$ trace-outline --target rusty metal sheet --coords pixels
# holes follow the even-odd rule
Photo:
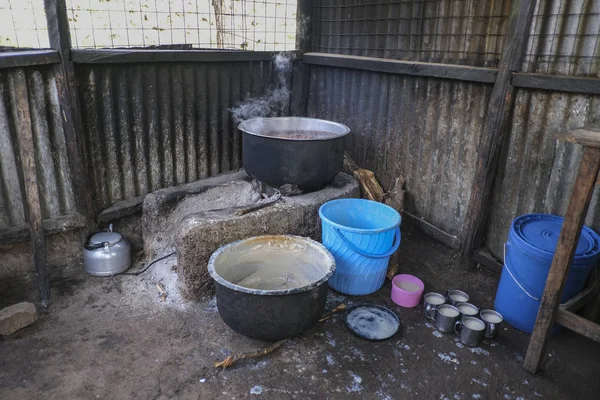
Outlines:
[[[507,150],[498,173],[487,231],[486,247],[497,257],[503,259],[503,245],[507,239],[511,221],[517,216],[528,213],[547,213],[564,215],[570,198],[572,186],[577,174],[582,152],[582,146],[556,141],[554,137],[557,133],[576,128],[600,120],[600,96],[582,95],[531,90],[519,90],[515,99],[514,117],[511,123]],[[600,233],[600,196],[597,189],[591,201],[586,223]]]
[[[384,187],[388,187],[399,174],[406,179],[407,197],[405,203],[406,210],[422,218],[446,232],[456,235],[460,232],[471,189],[477,146],[491,89],[489,85],[428,78],[395,75],[328,67],[311,67],[311,74],[308,104],[308,116],[329,119],[348,125],[352,131],[346,143],[347,148],[358,164],[373,171]]]
[[[68,158],[54,73],[52,67],[25,68],[31,121],[36,153],[35,156],[39,185],[42,214],[44,219],[70,214],[76,210],[71,183],[71,172],[69,167]],[[18,142],[17,144],[14,74],[16,70],[8,69],[0,72],[0,228],[22,225],[27,222],[24,212],[23,178],[18,155]]]
[[[276,75],[270,61],[246,62],[166,63],[79,65],[75,68],[80,89],[83,118],[85,128],[84,137],[88,163],[87,168],[93,190],[96,211],[108,207],[117,201],[133,198],[161,188],[178,185],[239,168],[241,164],[241,137],[229,110],[243,100],[264,93],[267,88],[275,84]]]

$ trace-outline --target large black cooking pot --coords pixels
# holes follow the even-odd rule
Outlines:
[[[239,130],[243,132],[243,164],[247,173],[251,176],[274,187],[279,187],[287,183],[297,185],[302,191],[311,191],[320,189],[328,183],[341,171],[343,162],[344,138],[350,131],[347,126],[334,122],[312,118],[294,117],[280,117],[278,118],[257,118],[244,121],[238,125]]]
[[[335,270],[335,261],[332,255],[319,243],[307,238],[287,235],[258,236],[231,243],[217,250],[209,259],[208,270],[215,283],[218,311],[226,324],[235,331],[252,338],[266,340],[278,340],[300,334],[314,325],[323,314],[328,290],[327,281]]]

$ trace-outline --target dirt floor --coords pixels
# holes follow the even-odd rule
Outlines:
[[[483,343],[480,348],[470,349],[457,342],[454,336],[438,333],[422,315],[422,307],[404,309],[391,304],[389,283],[374,296],[354,298],[330,292],[328,309],[342,302],[349,305],[365,301],[388,305],[397,312],[403,323],[401,331],[389,341],[376,343],[360,340],[347,329],[341,316],[337,316],[300,338],[291,339],[281,348],[263,359],[245,361],[228,370],[214,369],[213,363],[230,355],[264,348],[268,343],[249,339],[234,332],[223,323],[217,311],[215,299],[204,302],[186,302],[179,297],[175,288],[176,274],[171,268],[174,263],[172,259],[156,265],[140,276],[92,277],[79,270],[54,279],[52,305],[35,324],[0,340],[0,399],[218,399],[250,398],[281,399],[288,398],[343,399],[348,398],[381,399],[595,399],[600,391],[600,345],[565,330],[550,342],[542,375],[533,376],[522,369],[521,364],[529,336],[507,327],[496,341]],[[458,274],[454,269],[455,252],[415,231],[404,233],[399,259],[402,272],[414,273],[423,279],[428,290],[442,291],[448,288],[461,288],[470,294],[474,303],[483,307],[492,307],[498,276],[486,270]],[[34,300],[37,294],[33,290],[26,296],[14,287],[0,290],[0,306],[23,300]],[[162,282],[169,293],[167,300],[161,303],[155,283]]]

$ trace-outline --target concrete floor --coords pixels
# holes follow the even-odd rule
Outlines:
[[[40,312],[40,319],[33,325],[0,340],[0,399],[214,399],[253,398],[276,399],[288,398],[439,399],[593,399],[600,390],[600,345],[567,331],[551,341],[543,374],[533,377],[520,367],[529,337],[508,327],[496,341],[483,343],[480,348],[470,349],[456,342],[454,335],[441,335],[421,315],[422,308],[404,309],[394,306],[389,299],[389,283],[377,294],[363,298],[351,298],[330,292],[328,306],[370,301],[391,306],[403,320],[402,330],[389,341],[377,343],[363,341],[349,333],[340,315],[300,338],[291,339],[281,348],[263,359],[246,361],[224,371],[215,369],[213,363],[231,354],[256,350],[268,344],[233,333],[220,319],[214,300],[190,303],[182,300],[174,288],[176,273],[171,270],[173,261],[166,260],[140,276],[119,276],[111,278],[94,278],[82,272],[73,272],[53,280],[53,301],[49,310]],[[402,272],[412,272],[423,278],[429,290],[443,290],[452,286],[467,291],[476,305],[488,307],[492,305],[498,277],[486,270],[459,274],[453,270],[454,252],[415,231],[404,234],[399,259]],[[37,296],[33,290],[26,296],[13,288],[0,291],[0,306]],[[166,302],[160,302],[155,282],[161,281],[170,293]]]

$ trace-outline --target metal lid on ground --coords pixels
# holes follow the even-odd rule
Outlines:
[[[391,310],[382,306],[374,304],[359,304],[348,309],[345,316],[345,322],[348,328],[356,335],[364,339],[372,341],[379,341],[386,340],[394,336],[397,332],[400,326],[400,318]]]

